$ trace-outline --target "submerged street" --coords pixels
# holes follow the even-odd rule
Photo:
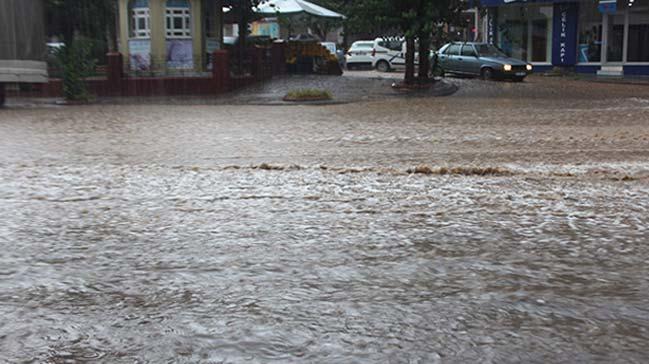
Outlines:
[[[649,321],[649,87],[532,77],[522,84],[450,78],[460,91],[445,98],[387,97],[372,83],[341,101],[356,102],[324,106],[262,105],[287,79],[263,86],[247,105],[245,93],[230,97],[231,104],[208,100],[196,105],[181,99],[137,104],[70,106],[12,104],[0,113],[0,317],[0,362],[17,363],[270,363],[519,363],[644,363],[648,360]],[[352,76],[345,76],[343,84],[355,84]]]

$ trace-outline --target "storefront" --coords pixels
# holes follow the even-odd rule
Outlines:
[[[587,1],[546,0],[527,1],[505,0],[481,0],[481,6],[487,8],[487,18],[485,22],[485,40],[496,45],[509,55],[533,63],[537,70],[545,70],[556,66],[574,68],[577,72],[596,73],[603,75],[649,75],[649,0],[609,0]]]
[[[223,37],[222,26],[223,13],[222,8],[223,0],[119,0],[119,27],[120,41],[119,48],[126,61],[128,72],[150,72],[158,74],[189,73],[198,73],[208,70],[210,63],[210,54],[221,46]]]

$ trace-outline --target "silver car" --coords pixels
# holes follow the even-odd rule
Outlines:
[[[440,65],[444,73],[479,76],[485,79],[511,79],[515,81],[522,81],[527,75],[531,73],[533,68],[531,64],[508,56],[491,44],[483,43],[464,42],[466,43],[450,43],[441,48],[438,53]]]

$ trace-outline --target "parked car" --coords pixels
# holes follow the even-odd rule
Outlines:
[[[531,73],[533,68],[531,64],[508,56],[491,44],[483,43],[464,42],[466,43],[450,43],[442,47],[438,53],[440,65],[444,73],[479,76],[485,79],[511,79],[518,82],[523,81],[525,77]]]
[[[347,52],[345,58],[348,69],[352,69],[364,67],[371,67],[373,63],[372,51],[374,46],[374,41],[355,41],[352,45]]]
[[[372,53],[373,59],[372,67],[380,72],[389,72],[395,70],[401,70],[405,69],[406,42],[401,38],[377,38],[374,42],[373,51]],[[419,61],[419,52],[415,52],[415,66],[418,67]],[[429,55],[430,60],[432,61],[435,52],[431,51]],[[415,44],[416,49],[418,49],[418,40]]]
[[[378,38],[374,40],[372,52],[372,68],[373,68],[381,72],[388,72],[395,69],[401,68],[405,68],[405,43],[403,39],[399,38],[394,39],[386,38]]]

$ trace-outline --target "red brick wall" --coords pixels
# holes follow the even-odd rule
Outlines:
[[[284,48],[283,44],[274,44],[270,50],[260,49],[252,50],[255,63],[254,75],[245,77],[232,77],[229,70],[230,60],[228,50],[219,50],[214,52],[212,72],[211,77],[126,77],[123,73],[123,59],[120,53],[111,53],[107,55],[108,62],[106,74],[107,78],[95,78],[86,80],[90,93],[99,97],[114,96],[139,97],[154,96],[207,95],[216,95],[272,78],[273,75],[279,75],[285,72]],[[62,79],[50,79],[48,84],[36,85],[33,92],[20,94],[20,96],[63,97]]]

